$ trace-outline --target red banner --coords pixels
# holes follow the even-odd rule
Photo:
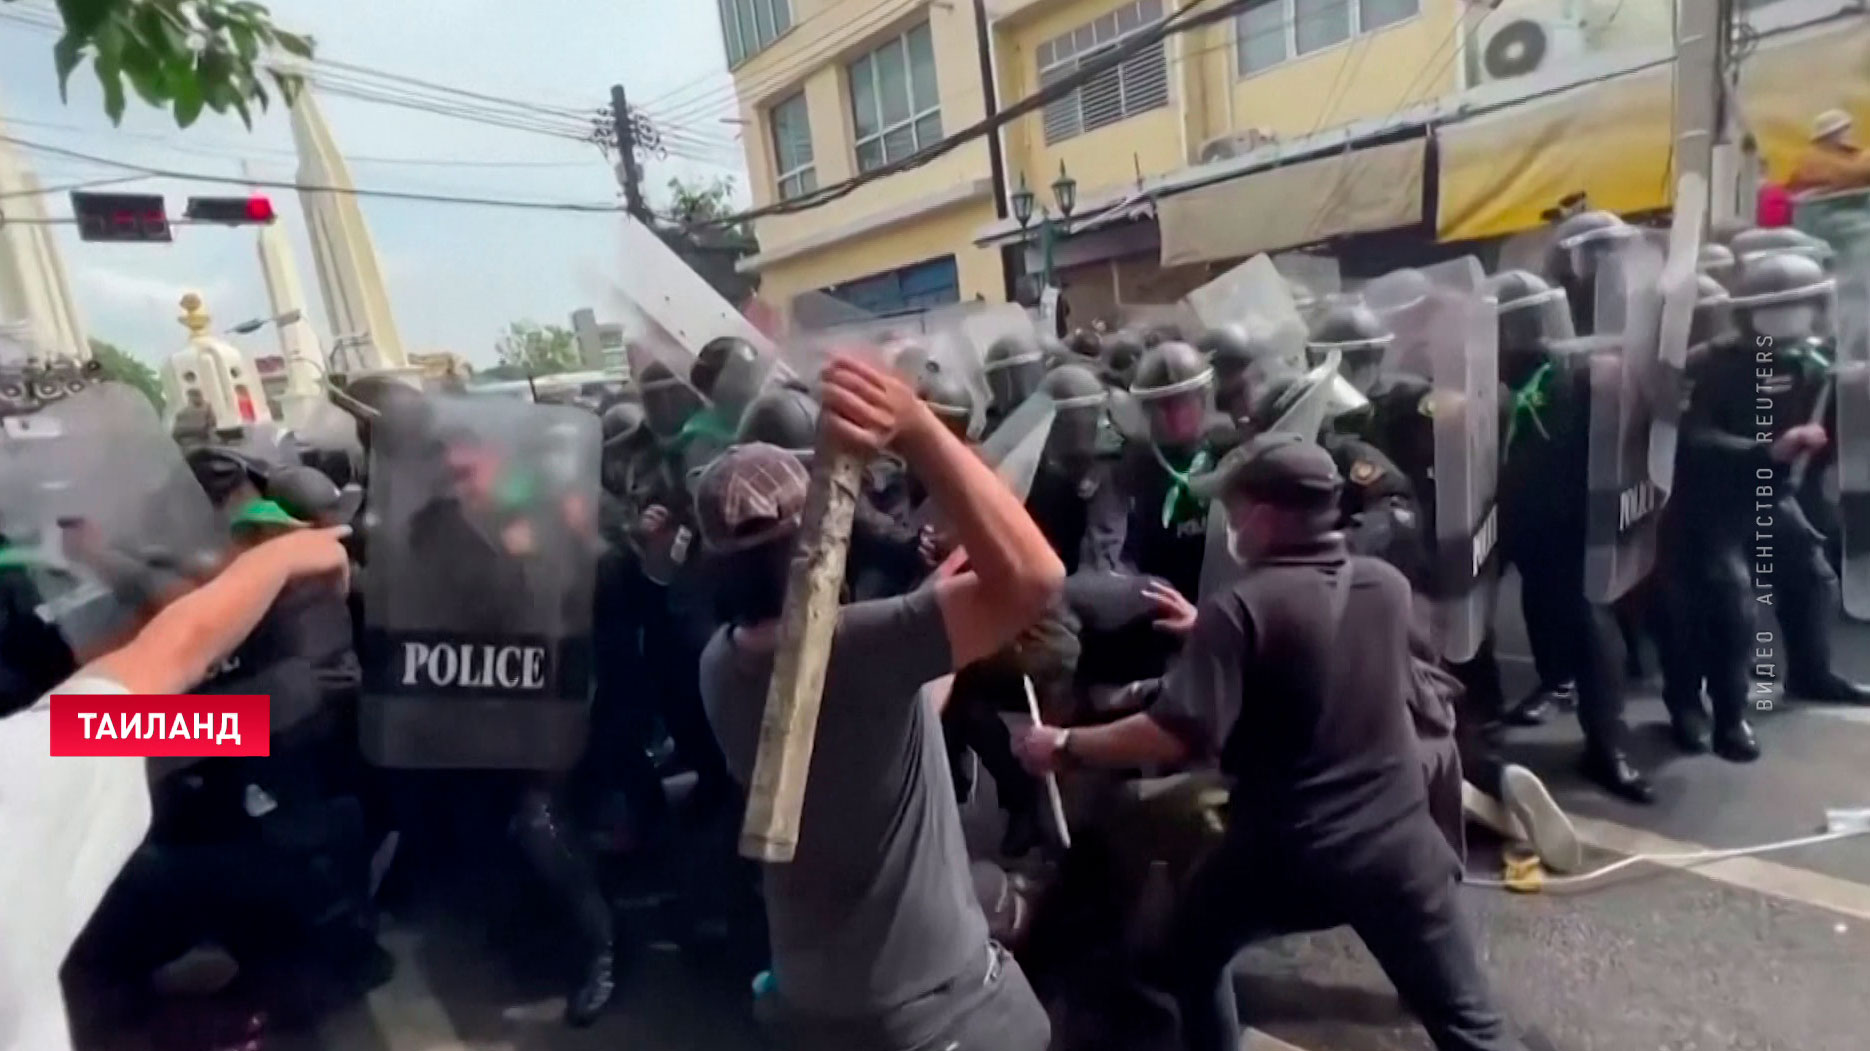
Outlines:
[[[270,697],[263,695],[53,695],[50,705],[50,755],[54,757],[92,756],[201,758],[270,755]]]

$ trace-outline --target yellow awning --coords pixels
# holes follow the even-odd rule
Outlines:
[[[1163,267],[1233,259],[1310,243],[1338,235],[1389,229],[1421,222],[1426,139],[1415,140],[1353,151],[1246,175],[1206,188],[1164,198],[1157,203]]]
[[[1624,214],[1666,208],[1672,200],[1671,145],[1673,130],[1672,66],[1661,66],[1508,107],[1441,128],[1436,134],[1439,155],[1438,236],[1443,242],[1503,236],[1543,225],[1542,213],[1572,193],[1585,192],[1593,206]],[[1853,20],[1790,33],[1778,40],[1770,38],[1743,66],[1741,100],[1746,122],[1764,149],[1770,178],[1784,177],[1806,145],[1811,118],[1824,109],[1841,106],[1859,115],[1860,126],[1870,125],[1870,27]]]

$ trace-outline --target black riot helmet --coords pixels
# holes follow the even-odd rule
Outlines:
[[[1553,343],[1574,338],[1576,334],[1565,288],[1550,283],[1538,275],[1526,270],[1508,270],[1488,277],[1482,290],[1495,299],[1498,319],[1498,343],[1502,355],[1536,350]]]
[[[1255,338],[1243,326],[1230,324],[1209,330],[1202,335],[1197,345],[1206,354],[1215,373],[1216,387],[1216,407],[1232,419],[1250,415],[1255,379],[1270,373],[1290,370],[1290,363],[1283,361],[1279,350],[1264,340]]]
[[[359,440],[367,450],[379,441],[394,442],[411,449],[426,439],[432,427],[433,415],[425,394],[410,383],[394,376],[368,375],[352,380],[344,389],[344,398],[334,399],[336,404],[357,416]]]
[[[1143,353],[1129,393],[1141,404],[1148,421],[1152,439],[1157,445],[1175,449],[1191,448],[1199,442],[1209,421],[1214,377],[1214,371],[1201,351],[1190,344],[1172,341],[1159,344]]]
[[[1829,271],[1835,253],[1827,242],[1791,227],[1749,228],[1735,234],[1728,246],[1734,259],[1743,267],[1767,256],[1790,253],[1811,258]]]
[[[1603,253],[1620,241],[1636,235],[1636,231],[1612,212],[1593,210],[1574,215],[1562,221],[1554,231],[1546,262],[1546,277],[1574,292],[1581,288],[1588,288],[1595,279],[1597,263]]]
[[[1102,340],[1101,371],[1106,381],[1117,386],[1127,389],[1132,385],[1144,351],[1141,342],[1130,333],[1122,332]]]
[[[1097,374],[1085,365],[1067,364],[1050,370],[1039,390],[1051,399],[1057,411],[1045,448],[1044,459],[1056,469],[1077,476],[1087,470],[1096,457],[1099,434],[1110,392]]]
[[[925,365],[917,377],[916,388],[918,397],[943,421],[956,436],[966,440],[970,437],[975,413],[975,401],[973,392],[963,378],[932,363]]]
[[[1697,275],[1697,297],[1690,329],[1690,346],[1700,346],[1720,338],[1730,331],[1732,323],[1732,305],[1730,295],[1726,287],[1711,275],[1704,273]]]
[[[1697,269],[1700,274],[1710,277],[1725,286],[1736,276],[1735,272],[1737,259],[1733,250],[1726,245],[1716,242],[1703,244],[1699,252]]]
[[[1137,366],[1130,391],[1137,400],[1147,402],[1205,389],[1212,384],[1214,372],[1203,352],[1188,344],[1177,341],[1160,343],[1144,352]]]
[[[1806,255],[1786,252],[1755,257],[1743,263],[1730,297],[1736,322],[1749,334],[1778,341],[1798,341],[1811,338],[1822,330],[1835,290],[1835,282],[1818,261]]]
[[[641,434],[645,421],[644,409],[639,403],[628,401],[618,401],[605,408],[600,417],[603,443],[607,447],[628,442]]]
[[[704,406],[699,395],[683,378],[678,378],[670,367],[661,361],[652,361],[634,378],[641,397],[647,425],[656,436],[666,439],[676,436],[691,417]]]
[[[1218,377],[1224,380],[1245,371],[1252,363],[1255,357],[1251,338],[1242,325],[1231,324],[1204,331],[1195,344],[1208,358]]]
[[[1101,359],[1102,347],[1099,335],[1093,331],[1078,330],[1065,339],[1065,348],[1073,356],[1072,360],[1095,367]]]
[[[1387,349],[1394,339],[1394,334],[1376,313],[1360,300],[1349,298],[1338,300],[1319,313],[1312,324],[1307,343],[1307,357],[1314,367],[1323,363],[1334,350],[1340,353],[1340,374],[1360,391],[1367,392],[1378,378]]]
[[[1146,327],[1141,334],[1141,342],[1145,349],[1152,349],[1163,344],[1173,342],[1185,342],[1185,336],[1180,326],[1173,323],[1159,323]]]
[[[809,393],[801,387],[788,384],[773,388],[757,397],[748,405],[739,425],[736,441],[741,444],[762,443],[788,450],[802,457],[809,456],[815,447],[820,407]]]
[[[343,524],[353,517],[362,495],[355,490],[350,497],[330,478],[315,468],[303,465],[289,465],[272,470],[265,479],[264,494],[288,515],[298,520],[322,526]]]
[[[705,398],[714,398],[714,385],[730,362],[736,359],[751,360],[758,356],[758,351],[745,341],[737,337],[725,336],[711,340],[703,346],[690,369],[689,379],[692,386]]]
[[[988,349],[983,365],[995,410],[1003,414],[1009,413],[1028,398],[1038,387],[1046,372],[1045,355],[1035,336],[1026,335],[1007,335],[994,340]]]

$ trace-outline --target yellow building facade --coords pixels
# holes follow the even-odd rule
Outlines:
[[[1081,88],[1074,102],[1049,107],[1046,114],[1013,122],[1004,132],[1011,177],[1024,173],[1040,188],[1052,181],[1062,163],[1079,184],[1081,199],[1089,202],[1133,188],[1140,177],[1164,175],[1215,158],[1383,113],[1452,91],[1460,74],[1447,43],[1458,31],[1460,0],[1265,0],[1230,18],[1173,35],[1122,65],[1112,106],[1108,86]],[[1007,0],[989,5],[1001,98],[1009,101],[1029,96],[1062,72],[1112,49],[1191,4],[1191,0]],[[1077,118],[1057,111],[1079,109]]]
[[[984,118],[988,108],[976,4],[962,0],[718,0],[739,105],[752,196],[757,207],[795,199],[896,161]],[[760,252],[742,265],[761,277],[760,299],[784,317],[801,297],[827,292],[872,313],[891,313],[974,299],[1003,300],[1007,283],[999,249],[976,246],[972,233],[998,215],[988,140],[979,138],[916,168],[876,180],[820,207],[756,220]]]

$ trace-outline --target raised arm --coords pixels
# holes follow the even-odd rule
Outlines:
[[[287,534],[240,554],[212,581],[174,601],[157,615],[126,645],[98,659],[89,669],[120,684],[132,693],[168,694],[187,689],[201,680],[213,664],[233,651],[257,625],[288,582],[296,578],[326,574],[343,575],[349,559],[339,541],[350,529],[340,527]]]
[[[1063,585],[1064,566],[1018,498],[974,452],[953,436],[904,381],[879,367],[842,356],[826,367],[824,396],[829,426],[856,447],[875,447],[881,439],[894,449],[928,490],[967,555],[971,570],[937,581],[934,586],[956,669],[994,654],[1042,614]]]

